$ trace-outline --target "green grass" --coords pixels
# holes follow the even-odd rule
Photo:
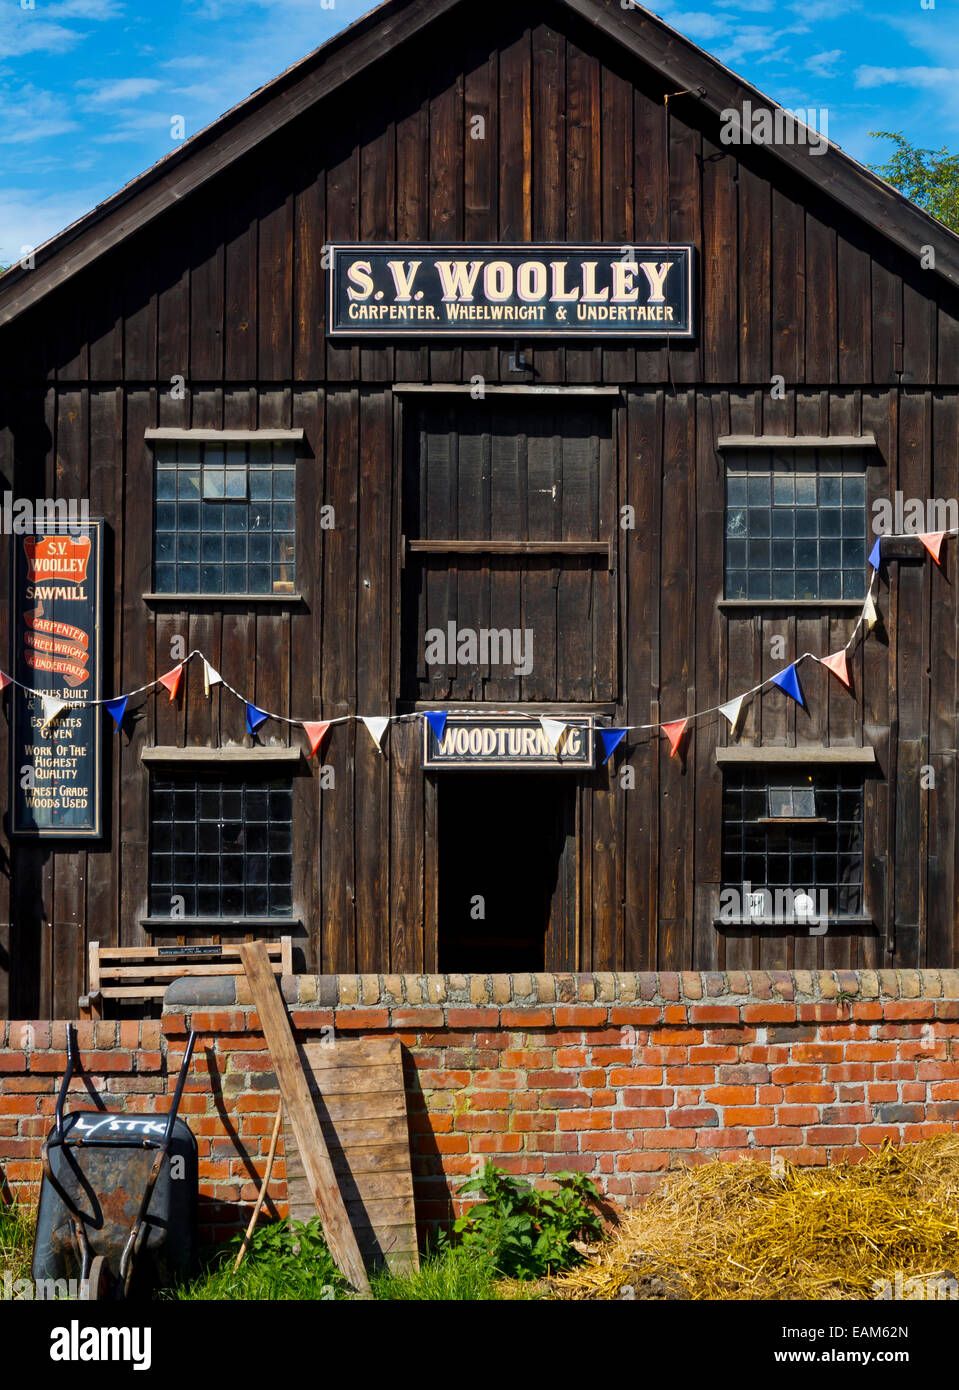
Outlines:
[[[256,1230],[238,1273],[232,1272],[240,1237],[207,1253],[198,1275],[177,1285],[157,1292],[160,1299],[179,1301],[268,1301],[285,1300],[334,1301],[353,1297],[327,1250],[318,1218],[292,1232],[285,1222],[265,1223]],[[444,1242],[422,1257],[418,1271],[404,1277],[384,1269],[371,1275],[372,1297],[380,1301],[500,1301],[506,1299],[534,1299],[542,1296],[534,1282],[503,1281],[496,1272],[492,1258],[476,1250]],[[0,1206],[0,1273],[9,1269],[14,1279],[29,1278],[36,1211],[15,1204]]]
[[[353,1296],[327,1250],[317,1218],[291,1234],[285,1222],[274,1222],[258,1228],[238,1273],[233,1272],[239,1237],[209,1254],[200,1273],[194,1278],[160,1294],[162,1298],[178,1300],[342,1300]],[[503,1284],[496,1272],[491,1258],[464,1247],[445,1243],[422,1257],[419,1270],[409,1275],[393,1274],[385,1269],[371,1275],[371,1295],[377,1301],[482,1301],[539,1297],[536,1285]]]
[[[0,1200],[0,1274],[8,1270],[14,1280],[30,1277],[30,1272],[35,1221],[35,1211],[31,1208],[26,1208],[15,1202],[8,1204]]]

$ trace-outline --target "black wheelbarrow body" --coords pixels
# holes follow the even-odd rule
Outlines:
[[[33,1279],[77,1280],[83,1287],[82,1298],[142,1296],[189,1274],[195,1262],[198,1188],[198,1151],[194,1135],[177,1114],[194,1041],[191,1034],[169,1114],[149,1116],[86,1110],[63,1114],[63,1104],[72,1074],[78,1067],[71,1030],[68,1040],[68,1070],[61,1085],[55,1124],[43,1146],[43,1174],[32,1263]]]

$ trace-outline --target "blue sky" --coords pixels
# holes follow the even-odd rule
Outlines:
[[[181,115],[191,135],[367,10],[369,0],[239,0],[0,0],[0,263],[19,257],[22,245],[38,245],[171,150],[170,118]],[[859,159],[870,163],[880,157],[880,147],[867,133],[876,129],[902,130],[915,144],[959,150],[959,0],[934,0],[934,9],[923,9],[921,0],[720,0],[697,7],[660,0],[655,12],[787,107],[827,108],[829,136]]]

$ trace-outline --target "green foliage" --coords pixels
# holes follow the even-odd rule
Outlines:
[[[534,1279],[572,1267],[582,1258],[571,1242],[599,1238],[603,1227],[594,1206],[599,1194],[593,1182],[580,1173],[562,1172],[552,1175],[558,1189],[542,1191],[487,1162],[482,1174],[461,1186],[459,1194],[481,1192],[486,1200],[474,1206],[454,1223],[454,1233],[460,1236],[463,1248],[490,1260],[498,1275],[522,1279]]]
[[[257,1227],[240,1268],[234,1275],[233,1267],[242,1239],[240,1233],[216,1251],[198,1277],[167,1292],[165,1296],[179,1300],[330,1300],[344,1297],[348,1291],[346,1282],[336,1267],[324,1240],[320,1221],[317,1217],[306,1223],[273,1222]]]
[[[503,1297],[496,1287],[497,1272],[491,1257],[461,1245],[453,1245],[442,1239],[434,1250],[421,1259],[420,1270],[406,1275],[394,1275],[386,1269],[375,1274],[371,1278],[372,1293],[377,1300],[402,1301],[494,1301]]]
[[[15,1202],[7,1203],[0,1197],[0,1274],[8,1270],[14,1280],[30,1277],[30,1271],[35,1223],[35,1212],[25,1208]]]
[[[869,132],[873,137],[893,141],[894,150],[887,164],[871,166],[875,172],[913,201],[955,232],[959,232],[959,155],[949,153],[945,145],[938,150],[920,149],[911,145],[901,133],[881,132]]]

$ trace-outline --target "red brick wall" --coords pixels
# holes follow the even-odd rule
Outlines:
[[[617,1202],[634,1200],[680,1163],[744,1157],[819,1165],[889,1139],[909,1141],[952,1129],[959,1117],[959,972],[903,972],[464,977],[287,977],[283,984],[299,1040],[316,1041],[332,1026],[339,1037],[397,1034],[403,1043],[418,1217],[423,1226],[447,1217],[451,1188],[488,1157],[514,1172],[542,1179],[569,1167],[587,1173]],[[222,1006],[170,1004],[159,1022],[80,1023],[79,1044],[86,1067],[107,1108],[151,1112],[172,1089],[189,1025],[201,1033],[181,1111],[199,1140],[203,1239],[231,1234],[244,1220],[257,1190],[279,1094],[244,981],[219,980],[216,989],[231,996]],[[0,1171],[7,1186],[29,1196],[39,1180],[39,1154],[65,1061],[66,1023],[0,1023]],[[270,1191],[275,1211],[283,1213],[285,1176],[281,1150]],[[85,1104],[80,1082],[74,1084],[75,1104]]]

